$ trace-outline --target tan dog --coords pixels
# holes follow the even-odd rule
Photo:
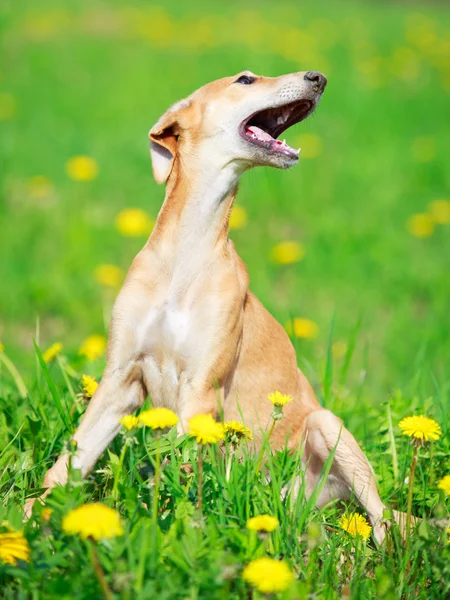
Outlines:
[[[378,542],[385,536],[382,521],[383,508],[369,464],[352,435],[332,413],[322,409],[305,377],[298,368],[294,349],[283,327],[269,314],[249,290],[248,272],[228,236],[228,222],[240,175],[257,164],[287,169],[298,161],[298,152],[276,139],[284,130],[312,114],[325,88],[326,78],[318,72],[295,73],[275,78],[262,77],[246,72],[206,85],[168,110],[150,131],[153,172],[157,183],[167,183],[166,195],[151,237],[133,263],[113,309],[105,373],[74,437],[79,447],[73,465],[86,475],[121,428],[119,418],[138,409],[148,394],[154,406],[171,407],[180,416],[180,430],[184,432],[188,418],[199,413],[219,414],[218,393],[226,419],[242,420],[253,429],[256,446],[261,443],[262,431],[270,421],[271,406],[266,394],[277,390],[292,397],[274,431],[270,442],[275,449],[287,444],[292,451],[305,442],[304,460],[307,494],[311,495],[326,459],[337,444],[331,472],[318,501],[319,507],[336,498],[347,499],[353,494],[369,514]],[[67,457],[62,455],[45,476],[44,488],[67,482]],[[33,500],[28,501],[25,511],[30,514]]]

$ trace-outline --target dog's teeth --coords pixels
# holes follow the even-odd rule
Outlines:
[[[301,150],[301,149],[300,147],[297,151],[297,154],[300,154]]]
[[[283,139],[283,144],[286,145],[286,141],[287,140]]]

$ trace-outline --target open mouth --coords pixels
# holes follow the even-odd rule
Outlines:
[[[292,148],[283,141],[277,139],[283,132],[293,125],[302,121],[312,112],[314,105],[312,101],[308,100],[301,100],[279,107],[263,110],[253,114],[242,123],[240,127],[240,135],[246,140],[275,154],[282,154],[297,160],[300,149],[296,150]]]

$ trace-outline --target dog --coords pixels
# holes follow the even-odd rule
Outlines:
[[[319,404],[308,381],[298,367],[295,351],[285,330],[249,290],[249,275],[228,236],[228,223],[241,175],[255,165],[286,169],[298,163],[298,151],[278,139],[285,130],[308,117],[314,111],[326,87],[327,77],[316,71],[298,72],[269,79],[247,71],[209,83],[167,110],[149,132],[153,174],[158,184],[166,184],[166,195],[151,236],[133,262],[113,308],[107,353],[107,364],[100,383],[73,437],[78,447],[71,464],[85,476],[121,428],[119,418],[140,408],[148,394],[154,406],[167,406],[179,415],[179,432],[186,432],[188,419],[199,413],[209,413],[217,418],[221,409],[225,419],[243,420],[253,431],[255,449],[260,448],[272,407],[266,395],[277,390],[293,398],[284,408],[284,418],[276,422],[270,441],[275,450],[287,446],[292,452],[304,443],[304,473],[299,475],[296,487],[305,476],[307,497],[311,496],[330,453],[334,452],[331,469],[316,504],[320,507],[335,499],[347,500],[354,496],[366,511],[373,526],[374,538],[380,543],[384,540],[383,506],[370,465],[356,441],[339,418]],[[68,456],[63,454],[44,476],[45,497],[55,485],[67,483]],[[34,499],[28,499],[24,512],[30,516]]]

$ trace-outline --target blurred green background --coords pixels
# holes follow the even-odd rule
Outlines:
[[[328,87],[315,116],[287,132],[287,143],[303,147],[300,164],[287,172],[259,168],[243,176],[238,197],[242,223],[230,233],[251,274],[251,288],[282,324],[292,317],[301,318],[295,341],[301,366],[314,381],[321,381],[333,322],[333,364],[340,369],[351,334],[361,317],[349,388],[367,405],[378,405],[395,387],[424,398],[448,390],[448,360],[450,356],[449,191],[450,10],[445,3],[263,2],[150,2],[22,0],[1,5],[0,126],[1,221],[0,226],[0,341],[27,381],[34,373],[33,339],[38,318],[41,349],[60,341],[68,355],[75,357],[84,338],[92,334],[105,334],[120,272],[106,279],[98,265],[114,265],[125,271],[145,241],[145,235],[123,235],[116,215],[125,209],[139,208],[155,219],[165,192],[152,179],[147,132],[167,107],[209,81],[247,69],[270,76],[300,70],[321,70],[328,76]],[[304,257],[284,266],[274,262],[271,249],[282,240],[300,243]],[[344,416],[349,392],[336,384],[336,409]],[[89,156],[87,171],[77,170],[76,156]]]

